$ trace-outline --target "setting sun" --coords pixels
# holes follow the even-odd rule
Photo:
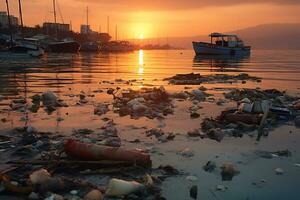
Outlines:
[[[144,35],[142,34],[140,34],[139,37],[139,39],[142,39],[140,40],[144,39]]]

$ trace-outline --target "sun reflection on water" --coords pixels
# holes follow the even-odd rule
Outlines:
[[[138,74],[141,75],[144,73],[144,51],[143,50],[139,50],[139,65]]]

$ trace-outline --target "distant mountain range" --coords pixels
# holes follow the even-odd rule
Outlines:
[[[260,25],[243,29],[230,32],[238,35],[244,40],[247,45],[251,45],[255,49],[300,49],[300,23],[295,23],[291,24],[268,24]],[[198,35],[200,36],[186,37],[177,37],[169,38],[169,43],[173,46],[189,49],[193,48],[192,47],[191,41],[209,41],[208,35]]]

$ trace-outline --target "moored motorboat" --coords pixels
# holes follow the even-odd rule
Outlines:
[[[58,41],[56,42],[52,42],[48,44],[47,49],[49,52],[58,53],[76,53],[78,52],[80,48],[80,44],[78,42],[74,41]]]
[[[44,55],[44,49],[39,46],[38,44],[33,43],[29,40],[23,39],[11,44],[10,46],[1,50],[1,56],[16,58],[22,57],[20,58],[27,57],[40,57]]]
[[[196,54],[197,55],[245,55],[250,54],[251,50],[251,46],[245,46],[243,41],[236,35],[230,34],[213,33],[208,36],[212,39],[210,43],[204,42],[193,42],[193,47]]]
[[[87,42],[83,44],[82,44],[80,48],[80,51],[83,52],[98,52],[100,49],[100,45],[96,42]]]

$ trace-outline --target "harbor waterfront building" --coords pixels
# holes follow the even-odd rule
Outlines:
[[[69,32],[70,30],[70,24],[55,23],[49,22],[44,22],[43,24],[43,28],[47,30],[53,30],[57,29],[60,32]]]
[[[80,33],[83,34],[88,34],[92,32],[91,27],[90,29],[90,25],[81,25],[80,29]]]
[[[8,21],[7,12],[4,11],[0,11],[0,27],[7,28],[8,26]],[[10,19],[12,27],[13,26],[18,26],[19,24],[19,22],[18,17],[16,17],[12,15],[10,15]]]

